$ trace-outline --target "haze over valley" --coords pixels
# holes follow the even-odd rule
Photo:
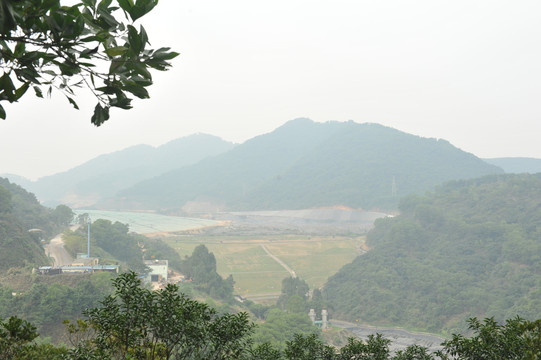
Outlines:
[[[75,210],[80,222],[91,214],[91,251],[105,263],[116,263],[127,269],[141,269],[141,259],[168,259],[171,270],[179,274],[186,272],[186,260],[202,246],[214,257],[219,279],[231,279],[234,285],[198,285],[194,289],[227,303],[233,295],[251,304],[247,309],[257,315],[260,308],[286,302],[282,279],[297,279],[321,296],[320,302],[340,325],[361,336],[368,331],[359,324],[424,330],[443,336],[467,330],[467,317],[495,317],[499,322],[517,315],[531,320],[541,317],[539,259],[541,255],[538,232],[541,177],[535,174],[539,160],[522,158],[482,159],[458,149],[444,139],[427,139],[380,125],[349,122],[317,123],[303,117],[240,144],[233,144],[205,133],[184,137],[157,148],[141,145],[98,157],[69,170],[33,181],[10,175],[2,181],[4,233],[0,243],[2,285],[24,292],[37,291],[19,264],[36,267],[49,264],[36,239],[46,242],[66,223],[61,216],[67,205]],[[85,226],[66,231],[60,239],[73,258],[87,251]],[[402,348],[415,341],[436,351],[435,344],[411,333]],[[44,330],[55,317],[37,322]],[[30,235],[28,228],[40,228],[40,235]],[[308,294],[302,294],[308,304],[316,300]],[[38,200],[56,210],[45,209]],[[18,272],[16,283],[9,279]]]
[[[300,118],[288,122],[274,131],[235,145],[213,136],[200,134],[181,138],[157,148],[141,145],[98,157],[67,171],[30,182],[20,178],[8,176],[33,192],[43,204],[56,205],[62,203],[75,208],[91,207],[120,210],[142,210],[183,213],[225,210],[281,210],[333,206],[391,211],[396,210],[399,198],[413,192],[421,194],[448,180],[464,179],[504,172],[500,168],[459,149],[443,139],[428,139],[409,134],[376,124],[360,124],[353,122],[337,122],[317,123],[307,119]]]
[[[0,360],[136,359],[237,360],[528,360],[541,359],[541,109],[541,21],[541,2],[531,0],[407,1],[255,1],[62,0],[28,1],[1,0],[0,5],[0,309]]]

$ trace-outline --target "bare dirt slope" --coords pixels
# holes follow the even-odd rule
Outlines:
[[[67,265],[71,265],[73,261],[72,257],[64,247],[64,243],[62,239],[62,234],[57,234],[45,247],[46,255],[52,259],[53,266],[56,267]],[[75,225],[70,228],[73,232],[81,225]]]

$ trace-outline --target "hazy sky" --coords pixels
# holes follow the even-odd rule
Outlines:
[[[80,111],[74,110],[60,93],[49,100],[36,99],[30,92],[19,103],[5,106],[9,119],[0,122],[0,173],[13,173],[34,179],[67,170],[96,156],[138,144],[160,145],[170,140],[199,132],[212,134],[236,143],[269,132],[291,119],[305,116],[317,121],[333,120],[380,123],[415,135],[448,139],[455,146],[481,157],[527,156],[541,158],[541,1],[461,0],[369,0],[273,0],[162,0],[153,12],[141,20],[154,47],[169,46],[181,53],[169,72],[154,74],[155,84],[150,88],[151,100],[135,100],[133,110],[113,110],[109,121],[99,128],[92,127],[90,119],[95,102],[84,90],[79,92]]]

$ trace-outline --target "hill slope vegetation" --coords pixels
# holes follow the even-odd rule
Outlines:
[[[378,220],[374,230],[368,234],[367,242],[373,249],[342,268],[338,273],[331,277],[325,287],[327,299],[336,316],[347,319],[359,319],[363,322],[400,325],[435,331],[462,329],[466,325],[462,320],[472,316],[481,318],[494,316],[499,321],[518,315],[527,319],[541,318],[541,222],[541,174],[534,174],[490,176],[467,181],[454,181],[438,187],[436,191],[425,196],[411,196],[403,198],[400,204],[401,216]]]
[[[58,215],[62,212],[46,208],[40,205],[33,194],[28,192],[19,186],[11,183],[6,178],[0,178],[0,272],[5,271],[12,267],[19,267],[31,264],[42,265],[49,263],[40,242],[40,238],[50,236],[62,226],[66,219]],[[66,208],[62,205],[58,210]],[[29,232],[32,228],[37,231]]]
[[[337,122],[317,123],[307,119],[296,119],[270,133],[256,137],[227,152],[140,183],[119,193],[117,198],[109,202],[111,208],[128,207],[146,209],[179,209],[191,202],[208,202],[211,209],[224,208],[237,210],[294,209],[339,205],[369,209],[395,209],[400,196],[415,192],[422,193],[447,180],[472,178],[502,172],[502,170],[456,148],[445,141],[418,137],[376,124],[341,123]]]

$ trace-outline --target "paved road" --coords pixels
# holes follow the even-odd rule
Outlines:
[[[267,254],[277,262],[287,271],[291,274],[291,277],[296,278],[296,274],[295,271],[290,268],[281,260],[276,256],[271,253],[266,247],[266,246],[262,244],[260,245]]]
[[[58,234],[56,237],[51,240],[49,244],[45,246],[46,253],[53,261],[53,266],[56,267],[67,265],[72,265],[73,259],[64,247],[64,244],[62,240],[62,234]]]
[[[399,350],[403,350],[407,347],[414,344],[420,345],[428,348],[432,353],[443,348],[439,345],[446,339],[427,333],[416,333],[407,331],[402,329],[392,328],[382,328],[359,325],[347,322],[336,320],[330,320],[331,324],[334,326],[343,328],[349,330],[361,339],[366,340],[370,334],[380,333],[387,339],[391,340],[390,349],[393,353]]]

